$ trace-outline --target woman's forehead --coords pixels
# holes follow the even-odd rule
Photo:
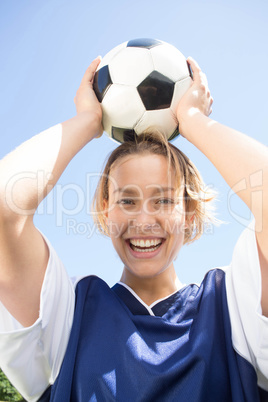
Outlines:
[[[139,172],[145,173],[145,175],[149,175],[161,178],[168,174],[173,173],[173,167],[170,171],[168,164],[168,159],[161,155],[150,154],[146,154],[138,155],[140,154],[129,155],[120,159],[119,161],[115,163],[113,167],[111,168],[110,175],[125,178],[137,177],[141,177],[136,174]]]
[[[175,171],[173,167],[169,165],[167,158],[161,155],[151,154],[133,155],[127,156],[118,161],[111,170],[110,175],[109,186],[112,191],[118,190],[118,188],[126,188],[134,190],[139,187],[157,189],[158,187],[161,192],[161,188],[173,188],[177,189],[178,185],[176,178]]]

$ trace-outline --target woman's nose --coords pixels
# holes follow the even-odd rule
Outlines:
[[[147,230],[157,225],[157,216],[154,210],[150,209],[146,204],[143,204],[135,214],[136,215],[132,217],[132,219],[134,226],[140,227]]]

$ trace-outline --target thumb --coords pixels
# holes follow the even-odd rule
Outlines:
[[[93,60],[87,69],[82,79],[81,84],[82,85],[89,84],[87,83],[92,83],[95,73],[102,59],[101,60],[101,56],[99,56]]]

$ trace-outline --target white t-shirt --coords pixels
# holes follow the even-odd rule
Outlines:
[[[73,280],[69,278],[62,263],[50,243],[45,239],[49,247],[50,255],[41,293],[40,312],[39,318],[31,327],[25,328],[17,322],[0,302],[0,366],[13,384],[28,401],[37,401],[49,385],[53,384],[59,372],[67,346],[73,321],[75,298],[75,287],[80,278]],[[222,268],[226,273],[226,282],[227,298],[232,330],[233,347],[238,353],[252,364],[256,371],[258,378],[258,384],[264,389],[268,390],[268,318],[262,316],[261,305],[261,277],[257,247],[254,229],[254,221],[242,234],[236,245],[230,266]]]

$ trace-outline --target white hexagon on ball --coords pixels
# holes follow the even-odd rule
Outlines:
[[[129,86],[124,85],[112,84],[105,96],[102,103],[103,113],[103,127],[106,132],[111,136],[111,127],[118,127],[122,128],[131,129],[134,127],[145,111],[145,108],[135,87]]]
[[[167,109],[148,111],[145,112],[140,120],[135,127],[135,131],[138,135],[150,128],[152,129],[156,128],[156,129],[161,131],[167,138],[171,136],[177,128],[178,124],[177,120],[174,114],[169,107]]]
[[[110,61],[109,66],[109,70],[112,82],[117,84],[138,86],[154,69],[152,60],[149,49],[144,48],[126,47],[117,53]],[[137,66],[142,66],[138,69]]]
[[[126,48],[127,44],[127,42],[125,42],[117,46],[111,50],[104,56],[99,65],[97,70],[101,69],[103,66],[108,65],[115,55],[121,51],[122,49]]]
[[[190,87],[193,81],[192,81],[191,77],[188,76],[188,77],[180,81],[176,82],[174,89],[173,97],[172,100],[170,108],[176,116],[178,105],[181,99],[186,92]]]
[[[189,71],[187,63],[185,58],[181,52],[178,49],[171,45],[166,43],[161,44],[161,45],[154,47],[150,50],[152,56],[154,67],[154,69],[158,71],[175,82],[185,78],[189,75]]]

